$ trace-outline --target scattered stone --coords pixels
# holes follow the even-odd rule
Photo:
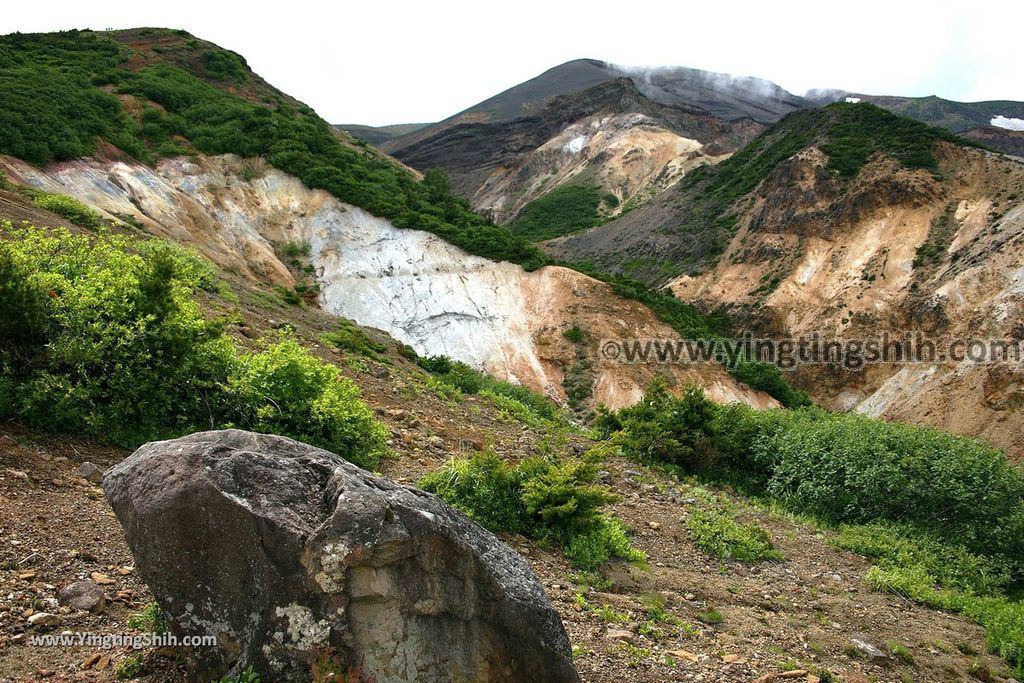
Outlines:
[[[78,468],[77,473],[82,477],[91,483],[96,484],[101,484],[103,479],[103,471],[96,465],[90,462],[83,462]]]
[[[102,671],[107,669],[110,665],[111,661],[109,655],[102,655],[99,660],[95,665],[94,670],[98,671]]]
[[[32,482],[31,477],[24,471],[8,468],[5,471],[8,475],[16,479],[23,481],[27,485],[31,486]]]
[[[618,642],[625,642],[629,644],[635,644],[635,637],[633,633],[627,630],[618,628],[609,628],[606,634],[607,639]]]
[[[58,591],[58,603],[76,610],[98,612],[102,611],[106,603],[106,597],[101,587],[92,581],[85,580],[75,582]]]
[[[795,669],[789,671],[783,672],[776,675],[777,679],[788,679],[803,678],[808,675],[808,671],[801,669]]]
[[[268,324],[271,328],[276,330],[285,328],[289,326],[289,324],[285,322],[272,319],[268,319]]]
[[[382,365],[371,365],[368,370],[368,373],[373,377],[380,379],[385,379],[390,377],[390,370],[386,366]]]
[[[17,574],[17,577],[19,580],[30,581],[36,578],[37,574],[35,571],[22,571]]]
[[[428,438],[428,443],[432,448],[439,449],[444,449],[445,443],[444,439],[439,436],[435,435]]]
[[[408,418],[409,414],[406,410],[398,409],[391,409],[386,411],[386,415],[387,415],[396,421],[403,421]]]
[[[87,670],[93,667],[98,663],[101,658],[101,653],[93,653],[81,663],[80,668],[83,670]]]
[[[103,573],[97,572],[90,573],[90,577],[92,581],[99,585],[112,585],[116,583],[114,579]]]
[[[851,642],[858,652],[866,658],[870,662],[879,661],[888,659],[887,655],[864,638],[860,636],[855,636],[851,638]]]
[[[648,524],[649,528],[653,530],[659,530],[661,527],[660,523],[659,523],[655,521],[649,521]]]
[[[57,615],[45,612],[37,612],[28,617],[28,621],[30,625],[43,627],[50,626],[55,626],[61,624],[61,618]]]
[[[744,664],[747,660],[740,655],[736,654],[727,654],[722,656],[723,662],[729,664]]]
[[[360,664],[367,679],[577,682],[570,645],[562,623],[525,559],[474,522],[433,495],[371,475],[334,454],[286,438],[229,430],[194,434],[180,439],[146,444],[106,474],[105,489],[136,559],[137,571],[165,610],[176,635],[218,635],[218,646],[191,650],[189,668],[195,680],[219,679],[236,660],[249,663],[264,681],[308,681],[312,662],[331,643],[342,662]]]
[[[11,637],[10,642],[13,644],[19,645],[24,643],[26,639],[26,635],[22,632]]]
[[[700,656],[694,653],[682,649],[678,650],[674,650],[668,651],[668,654],[675,658],[689,661],[695,663],[700,661]]]
[[[244,325],[239,328],[239,332],[244,336],[250,339],[255,339],[259,337],[258,332],[250,326]]]

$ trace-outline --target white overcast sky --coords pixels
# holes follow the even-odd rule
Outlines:
[[[973,5],[959,1],[762,2],[688,1],[559,2],[552,0],[377,2],[245,2],[53,0],[46,2],[6,2],[0,17],[0,33],[152,26],[180,28],[244,55],[253,69],[276,86],[310,105],[330,122],[380,124],[439,120],[558,64],[582,56],[628,65],[679,65],[770,79],[799,95],[811,88],[831,87],[874,94],[931,95],[966,101],[989,99],[1024,100],[1024,53],[1021,49],[1024,1],[1006,0]]]

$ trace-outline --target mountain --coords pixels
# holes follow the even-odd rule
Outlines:
[[[273,88],[249,70],[242,57],[178,30],[136,29],[126,31],[15,35],[0,38],[0,82],[11,95],[0,106],[0,153],[10,155],[0,165],[16,184],[81,200],[115,225],[138,225],[151,234],[194,246],[219,267],[296,295],[305,293],[325,311],[385,330],[423,355],[447,355],[566,402],[567,374],[575,368],[585,389],[573,392],[581,411],[602,402],[619,407],[638,400],[656,368],[621,365],[598,367],[561,333],[579,323],[601,337],[631,329],[636,336],[667,336],[673,332],[646,307],[615,295],[609,286],[570,269],[545,265],[546,257],[532,245],[476,214],[449,192],[446,179],[429,174],[421,180],[396,161],[330,127],[309,108]],[[772,406],[775,401],[731,378],[720,365],[706,365],[704,369],[677,367],[669,372],[681,383],[698,382],[719,398]],[[287,244],[309,244],[307,271],[292,273],[280,250]]]
[[[753,333],[768,336],[812,334],[859,340],[914,329],[945,338],[1019,339],[1024,302],[1019,283],[1024,261],[1024,163],[971,146],[946,132],[860,102],[791,113],[727,161],[700,169],[643,207],[593,229],[544,244],[549,253],[569,261],[589,262],[669,287],[679,297],[712,308],[724,306]],[[1022,377],[1015,366],[944,363],[913,365],[872,365],[860,371],[803,369],[792,377],[824,405],[909,421],[922,421],[963,433],[981,434],[1016,454],[1024,452],[1024,422],[1018,409]]]
[[[654,195],[679,180],[691,168],[717,160],[738,148],[762,129],[760,125],[749,119],[726,122],[695,106],[662,104],[643,95],[631,79],[617,78],[571,94],[555,96],[533,114],[510,120],[473,121],[451,124],[427,138],[422,133],[395,153],[404,163],[421,170],[440,166],[448,172],[454,192],[468,198],[473,207],[500,223],[511,223],[527,205],[556,188],[571,186],[579,191],[594,188],[590,219],[596,223],[598,201],[603,201],[602,214],[616,215],[626,204]],[[558,231],[557,226],[547,226],[548,231]]]
[[[678,181],[691,168],[714,161],[739,148],[770,122],[810,103],[765,80],[733,76],[680,67],[646,69],[617,66],[589,58],[567,62],[436,124],[381,141],[381,134],[351,127],[345,129],[364,138],[415,169],[443,168],[450,174],[454,191],[469,200],[473,207],[501,224],[511,224],[530,203],[561,187],[561,194],[532,209],[518,232],[532,238],[557,235],[594,224],[642,202]]]
[[[865,103],[792,111],[751,140],[765,124],[650,97],[633,78],[615,77],[551,99],[528,115],[480,122],[498,144],[459,147],[460,173],[417,172],[334,127],[251,72],[242,57],[178,30],[135,30],[0,36],[0,515],[5,540],[0,546],[0,680],[30,680],[75,674],[103,680],[402,680],[449,669],[454,651],[472,680],[509,678],[502,651],[517,629],[494,628],[488,596],[516,592],[515,614],[539,614],[557,637],[566,680],[609,683],[625,680],[1014,680],[1023,675],[1024,606],[1016,589],[1024,570],[1024,473],[986,439],[1020,459],[1024,377],[1014,364],[871,365],[859,373],[818,363],[792,374],[822,405],[812,406],[769,364],[634,358],[638,342],[684,338],[730,343],[745,331],[778,338],[820,329],[855,341],[888,329],[916,329],[953,338],[1023,338],[1024,164]],[[475,213],[450,185],[474,181],[474,166],[501,155],[509,166],[559,176],[559,184],[524,204],[508,230]],[[632,280],[555,265],[533,241],[595,199],[601,225],[545,242],[554,251],[664,286],[659,292]],[[211,648],[37,646],[66,632],[144,639],[166,628],[176,635],[213,637]],[[505,196],[530,189],[502,177]],[[681,158],[696,166],[673,176]]]
[[[410,134],[431,125],[430,123],[415,123],[413,124],[397,124],[382,126],[372,126],[356,124],[336,124],[334,127],[356,138],[374,146],[379,146],[389,140],[398,137]]]
[[[838,91],[830,91],[819,95],[818,101],[834,101],[852,97],[928,124],[941,127],[967,138],[975,139],[993,149],[1012,155],[1021,156],[1021,136],[1014,131],[992,125],[997,117],[1024,120],[1024,102],[1004,100],[972,102],[961,102],[943,99],[935,96],[923,97],[880,96]]]

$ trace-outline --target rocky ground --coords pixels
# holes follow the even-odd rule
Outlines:
[[[627,680],[676,681],[828,680],[828,673],[846,682],[969,680],[974,675],[1002,681],[1003,662],[984,654],[984,631],[956,616],[925,609],[895,596],[871,592],[864,582],[867,561],[829,546],[828,533],[733,500],[746,517],[766,527],[787,561],[762,564],[722,563],[704,554],[690,540],[684,523],[687,513],[729,493],[676,482],[626,462],[608,462],[607,481],[623,495],[614,510],[635,530],[635,543],[650,556],[647,568],[611,564],[588,587],[558,553],[516,536],[504,539],[527,556],[565,622],[583,681],[598,683]],[[31,633],[93,632],[102,634],[137,633],[127,622],[152,600],[136,574],[120,528],[99,488],[77,472],[86,460],[104,469],[129,453],[73,439],[43,436],[3,423],[0,432],[0,681],[67,680],[116,680],[115,671],[135,654],[129,648],[40,647],[29,644]],[[413,410],[393,408],[381,416],[406,438],[395,443],[401,455],[384,466],[386,476],[411,482],[452,455],[452,438],[429,433],[430,417],[418,418]],[[100,586],[106,604],[89,612],[60,604],[59,589],[84,579]],[[181,679],[172,651],[143,649],[143,681],[168,681]],[[904,647],[912,662],[871,654],[871,645],[889,653],[893,645]],[[514,430],[510,429],[498,438],[500,448]]]

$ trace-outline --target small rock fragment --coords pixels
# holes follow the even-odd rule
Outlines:
[[[884,652],[873,645],[864,638],[860,636],[855,636],[851,638],[851,642],[858,652],[862,655],[869,661],[875,661],[888,659]]]
[[[101,587],[92,581],[85,580],[75,582],[58,591],[58,602],[75,610],[97,612],[102,611],[107,600]]]
[[[33,626],[55,626],[61,624],[61,618],[57,615],[45,612],[38,612],[31,615],[28,619],[29,624]]]
[[[78,468],[77,473],[91,483],[96,484],[101,484],[103,479],[103,471],[96,465],[90,462],[83,462]]]

